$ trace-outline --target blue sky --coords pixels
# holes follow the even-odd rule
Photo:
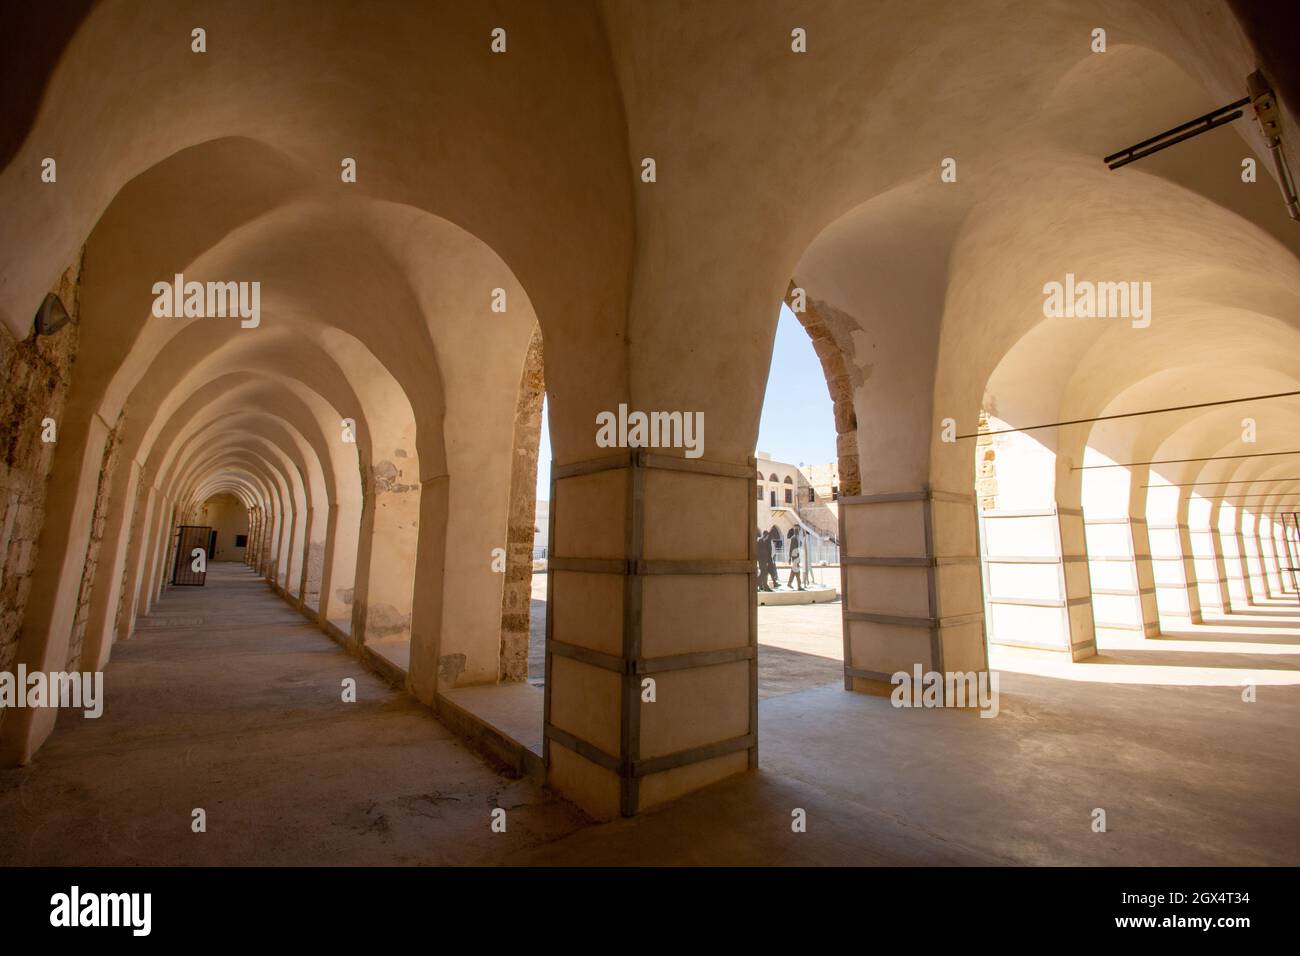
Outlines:
[[[832,405],[821,366],[810,340],[794,315],[782,304],[756,448],[770,454],[774,460],[796,464],[824,464],[835,460],[835,437]],[[541,436],[538,473],[537,498],[548,499],[551,452],[548,426],[544,425]],[[706,420],[704,457],[708,457],[708,424]]]

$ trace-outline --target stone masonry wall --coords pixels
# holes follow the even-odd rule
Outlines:
[[[47,481],[56,445],[42,440],[42,421],[48,417],[60,424],[77,348],[80,260],[66,270],[54,289],[73,319],[54,335],[38,336],[33,332],[19,342],[0,324],[0,670],[9,669],[15,659],[44,512]]]
[[[853,402],[854,384],[844,351],[836,336],[846,336],[846,321],[824,303],[810,300],[804,303],[803,309],[793,312],[809,336],[821,364],[832,403],[836,435],[840,495],[853,496],[861,493],[861,484],[856,413]],[[792,281],[785,299],[787,305],[792,305],[795,287]]]
[[[127,594],[132,575],[128,573],[123,573],[121,582],[117,613],[114,625],[114,640],[125,640],[130,634],[131,596]],[[147,497],[148,483],[142,480],[138,484],[136,496],[130,517],[130,523],[126,526],[128,537],[126,554],[130,554],[137,535],[136,522]]]
[[[121,416],[106,440],[97,486],[90,537],[87,547],[72,634],[70,639],[66,670],[77,671],[82,669],[80,664],[86,629],[88,625],[94,578],[96,572],[110,505],[109,494],[118,460],[123,428],[123,420]]]
[[[540,329],[534,328],[521,377],[514,429],[512,470],[506,548],[506,564],[502,609],[500,680],[514,682],[527,681],[532,583],[532,558],[536,512],[536,488],[543,401],[545,393],[542,341]]]

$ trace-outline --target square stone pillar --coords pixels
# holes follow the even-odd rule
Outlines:
[[[408,683],[410,691],[426,705],[436,706],[440,677],[448,690],[465,668],[465,654],[444,658],[442,643],[444,605],[446,598],[444,575],[449,545],[447,534],[451,485],[450,476],[440,475],[421,480],[419,526],[419,548],[416,561],[413,597]],[[452,542],[453,554],[461,551]]]
[[[1272,524],[1273,541],[1275,558],[1278,564],[1279,574],[1282,585],[1283,591],[1289,594],[1293,594],[1300,589],[1300,583],[1297,579],[1287,526],[1288,520],[1284,513],[1274,518]]]
[[[1286,595],[1281,575],[1280,566],[1275,549],[1274,542],[1273,522],[1270,517],[1259,516],[1256,528],[1256,538],[1261,558],[1261,563],[1269,598],[1280,598]]]
[[[599,819],[633,814],[757,765],[757,668],[755,462],[739,465],[672,457],[638,449],[628,454],[552,467],[548,570],[544,750],[548,783]]]
[[[1201,528],[1189,528],[1188,537],[1191,543],[1199,602],[1203,613],[1208,610],[1220,616],[1226,614],[1230,606],[1227,582],[1227,573],[1223,558],[1222,543],[1218,530],[1212,525]]]
[[[1170,619],[1176,622],[1201,623],[1201,610],[1196,581],[1196,569],[1187,525],[1183,523],[1169,524],[1148,524],[1151,558],[1157,591],[1157,600],[1161,619]]]
[[[148,615],[157,601],[168,571],[168,562],[175,529],[170,501],[155,487],[158,496],[154,506],[155,518],[152,528],[151,540],[146,543],[147,551],[143,589],[144,593],[140,613]]]
[[[1287,564],[1290,569],[1290,581],[1293,591],[1300,591],[1300,554],[1297,547],[1297,535],[1300,531],[1297,527],[1296,515],[1291,513],[1285,513],[1280,517],[1281,533]]]
[[[129,544],[142,469],[134,460],[125,462],[124,482],[120,480],[113,486],[120,496],[115,500],[110,496],[109,515],[103,540],[100,562],[91,597],[91,609],[81,661],[81,670],[100,671],[107,665],[116,635],[119,610],[125,589],[123,585]]]
[[[985,511],[980,516],[989,642],[1067,654],[1078,661],[1096,654],[1087,548],[1082,510],[1053,508]]]
[[[253,511],[255,522],[255,530],[250,536],[251,553],[249,562],[249,566],[256,572],[260,569],[264,544],[265,513],[263,508],[259,507]]]
[[[1160,623],[1155,572],[1153,564],[1149,531],[1147,520],[1144,516],[1130,516],[1129,525],[1143,615],[1144,633],[1146,637],[1155,637],[1160,635]]]
[[[1234,525],[1229,533],[1219,533],[1217,538],[1221,551],[1228,594],[1228,610],[1245,607],[1252,603],[1253,597],[1240,528],[1240,518],[1238,514],[1234,519]]]
[[[1238,588],[1240,593],[1239,607],[1255,604],[1255,593],[1256,583],[1251,574],[1251,562],[1245,549],[1245,537],[1242,532],[1242,517],[1239,513],[1232,537],[1236,553],[1234,561],[1229,568],[1229,591],[1232,595],[1232,601],[1238,602]]]
[[[124,608],[119,614],[119,629],[117,640],[129,640],[134,634],[137,615],[143,612],[143,604],[148,551],[148,543],[152,540],[155,515],[155,493],[150,482],[150,475],[142,469],[140,476],[142,490],[140,502],[133,518],[125,566],[126,585],[123,597]]]
[[[257,513],[255,509],[250,508],[248,514],[248,533],[243,561],[246,566],[252,567],[255,559],[255,552],[258,520],[257,519]]]
[[[1155,637],[1159,635],[1159,621],[1145,519],[1124,516],[1108,518],[1085,518],[1095,629],[1099,633],[1110,631],[1129,636]]]
[[[1268,585],[1257,535],[1258,517],[1253,514],[1245,514],[1239,520],[1239,543],[1252,603],[1263,602],[1269,596]]]
[[[286,558],[279,582],[281,594],[292,602],[299,603],[301,595],[302,571],[304,561],[304,543],[307,539],[307,516],[302,509],[295,505],[290,524],[286,547]],[[296,595],[295,587],[299,589]]]
[[[280,537],[280,530],[283,519],[283,513],[278,509],[271,514],[264,530],[263,562],[261,572],[263,577],[269,582],[274,582],[275,570],[278,565],[278,553]]]
[[[1071,659],[1078,660],[1097,655],[1095,624],[1092,605],[1091,577],[1088,557],[1085,528],[1081,508],[1057,508],[1062,561],[1061,566],[1064,577]]]
[[[875,692],[892,691],[891,676],[900,671],[911,675],[917,663],[925,672],[979,672],[987,669],[974,496],[924,488],[914,492],[850,496],[839,498],[845,689]]]

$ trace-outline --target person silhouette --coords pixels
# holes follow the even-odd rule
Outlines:
[[[770,590],[774,591],[780,588],[778,571],[776,565],[776,548],[780,540],[780,530],[774,526],[768,532],[768,574],[770,578]]]
[[[793,587],[792,582],[799,582],[796,589],[800,591],[804,590],[801,569],[801,561],[802,557],[801,550],[801,533],[799,528],[792,528],[789,533],[789,552],[790,572],[786,587]]]
[[[757,537],[758,583],[758,591],[771,591],[772,589],[766,585],[772,571],[773,561],[772,543],[768,532],[763,532]]]

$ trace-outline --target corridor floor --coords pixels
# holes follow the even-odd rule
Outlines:
[[[138,625],[135,637],[116,646],[105,674],[105,715],[94,721],[66,711],[36,761],[29,767],[0,771],[0,862],[4,864],[148,865],[253,863],[278,865],[487,864],[581,827],[585,819],[576,809],[531,785],[497,773],[413,700],[381,681],[278,597],[243,564],[213,563],[204,588],[173,588]],[[492,833],[489,814],[497,806],[507,810],[507,833]],[[206,833],[190,831],[194,808],[206,810]],[[356,703],[342,702],[342,681],[356,679]]]
[[[107,708],[98,721],[66,713],[33,765],[0,772],[0,865],[306,864],[975,864],[1026,863],[1255,865],[1291,862],[1300,851],[1299,746],[1300,686],[1261,686],[1257,703],[1243,703],[1235,687],[1107,685],[1004,672],[1000,715],[989,721],[969,712],[894,709],[886,698],[846,693],[835,683],[766,698],[760,703],[760,769],[636,818],[598,826],[539,786],[498,773],[415,702],[384,684],[291,609],[243,566],[216,564],[205,588],[170,590],[130,641],[117,646],[106,674]],[[491,811],[507,809],[507,832],[491,832]],[[358,702],[342,703],[341,684],[356,678]],[[206,833],[190,830],[194,808],[207,811]],[[807,812],[807,832],[791,832],[794,809]],[[1106,810],[1107,832],[1093,832],[1094,810]]]

